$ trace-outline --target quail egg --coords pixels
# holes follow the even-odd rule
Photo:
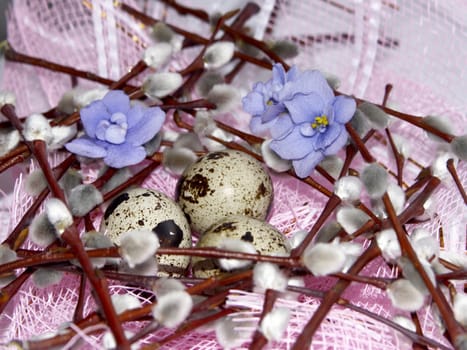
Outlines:
[[[227,239],[238,239],[252,244],[256,250],[258,254],[268,255],[285,256],[290,254],[290,247],[286,237],[273,226],[261,220],[245,216],[231,216],[220,221],[215,224],[201,236],[196,247],[219,247]],[[198,278],[207,278],[227,273],[218,266],[217,259],[212,259],[201,257],[193,257],[192,262],[194,275]]]
[[[269,210],[273,197],[273,188],[270,176],[264,169],[260,162],[245,153],[234,150],[224,150],[209,153],[187,168],[182,175],[177,186],[177,199],[193,230],[202,233],[222,218],[233,215],[244,215],[264,220]]]
[[[152,230],[158,236],[161,247],[191,247],[192,243],[191,238],[191,232],[187,221],[179,206],[171,199],[162,193],[154,190],[142,188],[136,188],[127,191],[116,197],[110,204],[105,211],[101,227],[101,232],[105,232],[115,245],[119,245],[120,241],[120,235],[125,232],[133,230],[146,229]],[[162,276],[179,276],[183,275],[190,261],[190,257],[186,256],[168,255],[158,255],[157,259],[159,267],[159,274]]]

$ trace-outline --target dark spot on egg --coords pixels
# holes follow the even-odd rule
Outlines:
[[[143,226],[144,226],[144,221],[142,220],[138,220],[138,225]]]
[[[104,219],[107,219],[115,210],[121,203],[128,200],[130,198],[129,197],[128,193],[122,193],[113,200],[107,208],[104,214]]]
[[[172,220],[167,220],[161,222],[151,230],[156,233],[159,239],[160,245],[162,247],[178,247],[183,239],[183,232],[177,224]]]
[[[149,197],[151,194],[148,192],[146,192],[141,195],[144,197]]]
[[[180,193],[181,198],[188,201],[192,203],[198,203],[197,198],[199,197],[203,197],[207,195],[209,190],[209,183],[208,179],[200,174],[196,174],[190,179],[186,179],[181,186]]]
[[[256,192],[256,198],[257,200],[267,195],[267,190],[263,182],[259,185],[259,186]]]
[[[222,159],[220,158],[228,157],[229,155],[229,153],[220,151],[218,152],[212,152],[206,155],[206,159],[211,160]]]
[[[225,222],[220,225],[216,227],[211,231],[217,233],[224,231],[233,231],[236,229],[235,222]]]
[[[242,237],[241,235],[241,240],[243,240],[243,241],[252,243],[254,241],[254,237],[253,237],[251,232],[249,231],[247,231]]]

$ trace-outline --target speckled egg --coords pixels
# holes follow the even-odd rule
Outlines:
[[[273,188],[270,176],[256,159],[242,152],[234,150],[221,151],[208,153],[186,169],[179,180],[177,187],[177,199],[193,230],[202,233],[215,223],[225,217],[233,215],[244,215],[260,219],[265,219],[273,198]]]
[[[171,199],[162,193],[157,191],[143,188],[136,188],[127,191],[116,197],[110,204],[105,211],[101,227],[101,232],[105,232],[116,245],[119,245],[121,234],[130,230],[145,229],[149,229],[157,234],[161,247],[191,247],[192,244],[190,227],[180,207]],[[159,272],[160,276],[179,276],[183,275],[190,261],[190,257],[186,256],[168,255],[158,256]]]
[[[254,246],[258,254],[268,255],[285,256],[289,255],[290,251],[290,247],[286,237],[273,226],[261,220],[245,216],[231,216],[220,221],[215,224],[201,236],[196,247],[219,247],[221,243],[225,241],[226,238],[237,239],[250,243]],[[198,278],[206,278],[223,274],[228,272],[222,270],[217,263],[217,259],[212,259],[201,257],[193,257],[192,262],[194,275]]]

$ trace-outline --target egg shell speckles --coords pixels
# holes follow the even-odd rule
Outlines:
[[[119,245],[121,233],[133,230],[147,229],[151,230],[157,234],[162,247],[179,247],[186,248],[192,246],[191,231],[188,223],[180,207],[171,199],[162,193],[157,191],[143,188],[136,188],[125,192],[114,198],[107,208],[105,212],[101,227],[101,232],[105,232],[115,245]],[[164,276],[168,275],[173,276],[179,276],[183,275],[190,261],[190,257],[186,256],[168,255],[158,255],[157,259],[159,266],[159,275]]]
[[[244,215],[260,219],[266,219],[273,197],[273,186],[270,176],[256,159],[242,152],[234,150],[226,150],[217,152],[211,152],[201,158],[185,170],[177,185],[177,199],[193,230],[202,233],[219,220],[232,215]]]
[[[263,221],[249,217],[243,216],[231,216],[220,221],[214,225],[200,237],[196,247],[218,247],[226,238],[242,240],[252,244],[255,248],[258,254],[264,255],[287,256],[290,254],[290,246],[285,236],[273,226]],[[215,259],[211,259],[200,257],[193,257],[192,261],[194,275],[198,278],[207,278],[227,273],[220,269]]]

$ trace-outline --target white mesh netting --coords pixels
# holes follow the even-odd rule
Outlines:
[[[450,119],[457,135],[465,133],[465,112],[467,108],[467,45],[467,3],[460,0],[439,1],[353,0],[315,0],[311,1],[267,0],[259,2],[262,12],[249,24],[256,37],[267,39],[289,39],[298,45],[300,54],[291,61],[303,69],[316,68],[337,76],[341,81],[340,91],[378,103],[382,100],[385,84],[390,83],[394,86],[388,105],[402,111],[419,115],[439,115]],[[151,42],[147,29],[133,18],[117,8],[112,0],[15,0],[9,11],[8,40],[17,51],[98,74],[116,80],[139,60],[142,50]],[[79,283],[75,276],[69,275],[57,286],[41,290],[28,281],[0,317],[0,344],[12,339],[26,339],[54,331],[73,317]],[[409,349],[412,345],[394,330],[354,311],[334,306],[313,341],[313,349]],[[2,89],[14,91],[17,97],[17,112],[23,116],[55,106],[65,91],[71,88],[71,79],[66,75],[7,61],[3,78]],[[275,186],[275,201],[269,221],[287,234],[299,229],[309,229],[322,211],[326,198],[298,181],[279,175],[273,177]],[[465,229],[466,207],[452,180],[448,179],[433,196],[435,218],[421,225],[438,238],[442,226],[444,249],[464,253],[466,244]],[[124,2],[143,10],[148,14],[207,37],[210,31],[210,25],[189,16],[181,16],[162,2],[129,0]],[[292,318],[282,340],[269,345],[270,348],[288,349],[319,303],[319,299],[303,296],[297,300],[281,300],[282,305],[292,310]],[[411,157],[424,167],[430,164],[436,155],[437,145],[427,141],[423,132],[405,123],[395,121],[391,126],[393,133],[410,140]],[[344,294],[360,306],[388,319],[398,314],[388,301],[385,293],[374,287],[353,286]],[[13,228],[31,204],[32,198],[24,192],[24,176],[20,176],[16,183],[12,203],[1,202],[1,222],[9,222],[0,229],[2,241]],[[263,304],[263,295],[233,290],[228,300],[229,305],[252,308],[250,313],[239,313],[235,318],[240,321],[246,316],[256,323]],[[191,333],[166,345],[166,348],[205,349],[219,349],[213,331]],[[145,186],[159,189],[172,197],[177,179],[159,168],[144,182]],[[424,334],[450,347],[433,317],[430,307],[426,307],[419,315]],[[224,12],[242,5],[247,1],[186,1],[181,3],[204,9],[211,13]],[[234,83],[244,95],[254,80],[266,80],[271,73],[247,66]],[[396,170],[389,147],[377,140],[370,140],[369,147],[378,160],[392,170]],[[397,273],[385,265],[380,258],[364,271],[382,277],[394,277]],[[79,340],[82,347],[99,348],[100,336],[80,334],[69,346]],[[404,173],[406,181],[411,182],[421,168],[409,161]],[[309,281],[311,286],[324,290],[333,284],[332,280]],[[180,53],[173,67],[184,66],[193,53]],[[464,162],[457,167],[464,187],[467,182],[467,169]],[[166,329],[142,340],[147,344],[168,334]],[[245,114],[238,111],[237,124],[244,127],[248,121]],[[94,305],[90,293],[85,304],[85,311],[90,313]],[[114,285],[112,292],[133,291],[131,287]],[[79,78],[79,84],[88,87],[95,85]],[[130,324],[129,329],[138,329],[142,325]]]

